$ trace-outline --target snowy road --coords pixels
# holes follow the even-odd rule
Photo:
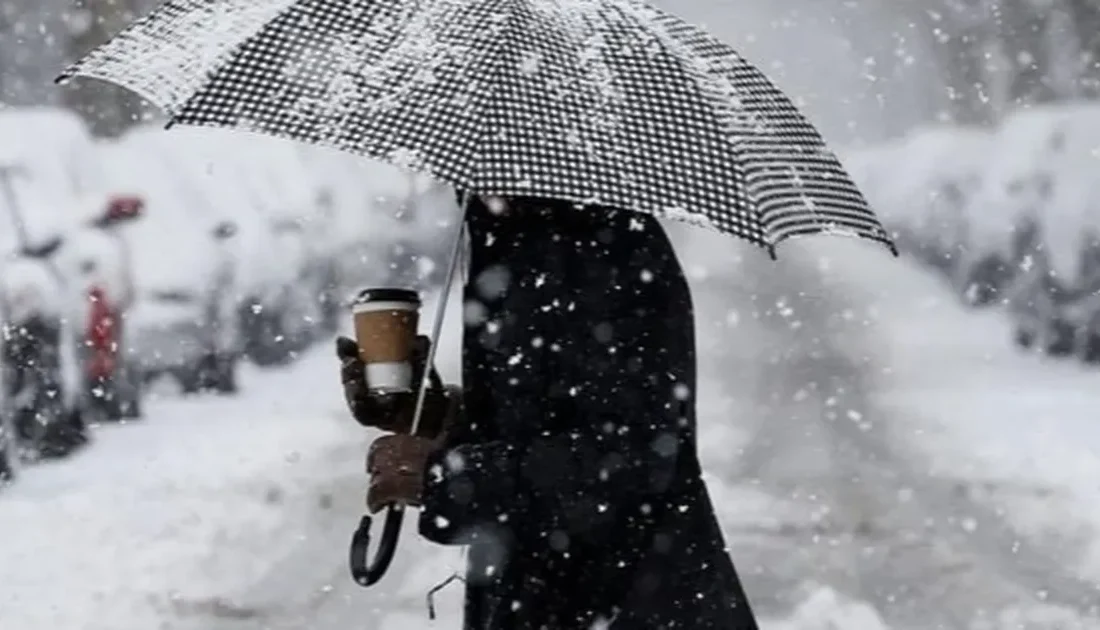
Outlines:
[[[927,419],[901,414],[889,399],[900,389],[886,382],[894,372],[871,299],[835,280],[859,265],[897,266],[883,279],[903,284],[918,273],[858,244],[787,247],[787,260],[776,266],[758,254],[687,260],[694,272],[701,341],[702,452],[722,521],[751,597],[762,616],[778,620],[766,628],[880,630],[1043,628],[1053,630],[1100,627],[1083,615],[1100,602],[1095,586],[1075,575],[1066,559],[1080,550],[1069,545],[1019,539],[988,504],[975,502],[970,482],[929,475],[914,447],[902,439]],[[189,560],[178,552],[179,576],[151,580],[168,590],[147,594],[165,628],[216,630],[347,629],[409,630],[456,627],[461,586],[453,587],[439,596],[440,623],[428,622],[423,595],[461,563],[459,552],[427,545],[407,534],[391,575],[368,591],[351,584],[345,569],[346,542],[361,505],[360,459],[365,435],[342,419],[328,357],[321,353],[289,373],[254,377],[274,397],[244,407],[235,400],[165,404],[222,406],[228,415],[263,414],[268,407],[284,409],[274,432],[300,416],[284,439],[295,440],[297,475],[277,466],[267,480],[259,467],[225,478],[220,511],[205,518],[226,521],[204,552]],[[270,523],[255,530],[255,518],[242,520],[235,512],[255,510],[245,490],[262,498]],[[96,470],[97,451],[56,470]],[[101,625],[24,625],[29,630],[58,627],[119,628],[124,612],[114,611],[119,620]],[[683,251],[729,251],[729,240],[705,241]],[[115,454],[131,475],[140,476],[147,461]],[[188,473],[176,470],[172,484],[186,488]],[[141,534],[114,535],[142,546]],[[845,262],[834,272],[826,270],[830,258]],[[150,571],[165,571],[165,565],[150,559]],[[197,573],[188,562],[216,568]],[[226,440],[248,435],[227,429]],[[233,452],[222,445],[210,458]],[[110,539],[99,554],[111,556]],[[149,432],[152,426],[118,429]],[[810,257],[797,251],[831,252]],[[195,438],[180,434],[181,447]],[[211,471],[225,467],[212,460]]]

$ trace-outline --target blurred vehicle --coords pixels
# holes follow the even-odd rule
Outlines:
[[[1051,273],[1050,259],[1042,245],[1042,225],[1037,218],[1026,218],[1017,228],[1015,249],[1021,257],[1021,262],[1012,267],[1011,276],[1002,283],[999,297],[1012,321],[1014,341],[1021,348],[1034,350],[1054,356],[1065,356],[1073,350],[1073,330],[1059,314],[1059,302],[1064,298],[1065,288]]]
[[[77,335],[70,314],[77,299],[71,268],[65,264],[65,247],[77,233],[96,229],[81,222],[80,199],[92,189],[95,177],[91,154],[92,140],[78,117],[60,109],[37,108],[33,109],[5,109],[0,116],[0,320],[4,325],[0,338],[0,364],[5,432],[25,459],[63,455],[88,439],[83,417]]]
[[[186,394],[209,389],[226,394],[237,391],[236,373],[240,355],[240,335],[236,319],[236,272],[228,243],[236,235],[235,225],[204,211],[202,199],[191,187],[195,185],[154,153],[150,153],[140,137],[127,137],[116,143],[104,143],[100,148],[106,179],[114,186],[140,196],[146,209],[142,217],[120,229],[127,246],[133,274],[133,303],[123,322],[127,340],[123,350],[124,360],[133,362],[145,382],[166,374],[175,379]]]
[[[1016,112],[1007,118],[994,136],[978,189],[967,209],[968,243],[956,268],[953,283],[960,295],[972,306],[985,306],[1004,302],[1006,294],[1011,294],[1016,313],[1046,313],[1047,309],[1028,306],[1042,304],[1045,298],[1030,295],[1035,291],[1044,291],[1045,282],[1038,279],[1045,271],[1048,260],[1039,250],[1042,244],[1043,212],[1054,192],[1053,162],[1063,140],[1058,131],[1057,118],[1045,109],[1038,108]],[[1021,320],[1033,321],[1030,315]]]
[[[1060,317],[1066,321],[1068,328],[1072,330],[1074,355],[1085,364],[1100,365],[1100,232],[1092,227],[1083,231],[1085,242],[1081,248],[1079,264],[1080,282],[1074,295],[1064,299],[1060,305]],[[1093,202],[1090,206],[1095,212],[1100,210]]]
[[[315,191],[310,185],[292,146],[272,138],[230,131],[190,127],[164,131],[144,130],[156,152],[199,190],[205,191],[211,212],[231,219],[237,228],[237,235],[230,243],[237,276],[236,311],[242,354],[258,365],[277,365],[291,360],[315,338],[322,318],[317,293],[311,281],[310,248],[301,218],[315,202]]]
[[[245,354],[253,363],[262,366],[280,365],[289,362],[315,340],[322,318],[314,287],[307,275],[307,252],[301,225],[294,221],[278,221],[268,226],[268,241],[281,258],[279,279],[246,296],[238,311],[241,326],[243,330]]]
[[[64,455],[87,440],[86,426],[75,401],[72,372],[75,362],[71,352],[75,346],[65,322],[61,300],[62,286],[51,258],[62,243],[59,238],[27,247],[7,260],[0,270],[0,313],[4,322],[0,337],[0,367],[3,371],[6,434],[15,439],[19,455],[25,460]]]
[[[1047,109],[1043,113],[1054,121],[1054,149],[1050,157],[1050,170],[1053,175],[1051,193],[1044,203],[1035,258],[1041,262],[1043,281],[1029,286],[1029,300],[1050,302],[1040,324],[1027,323],[1056,338],[1051,351],[1056,354],[1072,354],[1082,361],[1093,363],[1100,361],[1100,278],[1100,189],[1095,176],[1100,160],[1100,111],[1093,103],[1065,104]],[[1017,316],[1018,328],[1022,325]]]
[[[279,278],[262,294],[253,296],[254,302],[243,309],[247,354],[252,361],[260,365],[280,364],[292,359],[314,341],[320,331],[321,318],[319,289],[310,273],[320,257],[318,244],[311,241],[312,233],[306,229],[316,199],[311,176],[296,158],[292,147],[279,140],[258,137],[234,144],[237,160],[235,165],[238,179],[249,195],[260,223],[258,229],[265,231],[280,259]]]

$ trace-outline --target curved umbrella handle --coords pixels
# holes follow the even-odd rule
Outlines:
[[[388,509],[379,546],[374,558],[368,562],[372,518],[368,515],[363,516],[353,536],[349,551],[349,567],[356,583],[364,587],[369,587],[381,580],[393,560],[400,536],[405,508],[392,504]]]

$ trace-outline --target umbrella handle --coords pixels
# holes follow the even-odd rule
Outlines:
[[[373,558],[368,561],[369,548],[371,535],[372,519],[370,515],[364,515],[353,535],[349,551],[349,567],[354,580],[359,586],[368,587],[374,585],[385,575],[394,557],[400,536],[404,513],[404,508],[397,505],[390,505],[384,523],[381,541]]]

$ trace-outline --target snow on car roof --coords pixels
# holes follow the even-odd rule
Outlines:
[[[16,212],[32,242],[40,242],[68,230],[80,220],[79,205],[81,196],[88,192],[96,179],[91,155],[92,139],[79,117],[68,111],[56,108],[0,108],[0,166],[7,174],[14,200],[0,187],[0,253],[10,253],[19,247]]]

